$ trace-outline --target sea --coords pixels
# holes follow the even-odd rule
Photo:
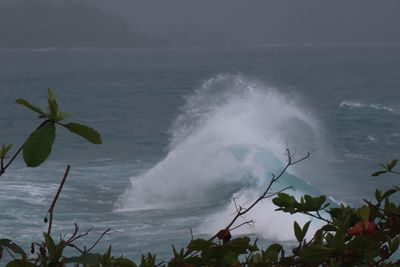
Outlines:
[[[71,165],[71,170],[55,207],[52,233],[56,239],[69,237],[77,224],[81,233],[90,232],[75,243],[81,248],[90,247],[106,229],[111,228],[92,252],[104,252],[111,243],[113,255],[136,259],[150,251],[157,254],[159,260],[168,260],[172,255],[172,245],[179,249],[195,238],[209,238],[231,221],[238,207],[247,207],[265,190],[272,176],[278,174],[287,162],[286,149],[297,159],[311,152],[309,158],[289,168],[272,189],[272,193],[288,186],[294,186],[286,192],[298,197],[305,194],[326,195],[332,205],[361,205],[364,199],[372,199],[376,188],[386,189],[399,184],[400,178],[389,174],[371,178],[372,173],[380,169],[380,164],[400,157],[400,44],[347,44],[240,47],[129,49],[74,49],[58,48],[15,50],[0,50],[0,143],[13,144],[12,153],[16,151],[41,121],[36,114],[15,103],[16,98],[28,99],[32,104],[46,108],[47,88],[52,88],[62,111],[72,113],[66,121],[86,124],[98,130],[103,138],[103,145],[93,145],[59,126],[50,158],[38,168],[27,168],[20,155],[0,178],[0,238],[12,239],[29,253],[32,242],[40,242],[48,226],[44,221],[67,165]],[[301,215],[289,216],[277,210],[270,200],[265,199],[235,225],[250,221],[232,231],[233,236],[249,235],[254,239],[258,237],[260,246],[281,241],[289,247],[294,244],[293,221],[304,223],[310,219]],[[73,249],[68,249],[67,255],[79,254]],[[312,227],[317,228],[320,222],[312,221]]]

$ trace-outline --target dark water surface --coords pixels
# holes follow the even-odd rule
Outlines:
[[[398,182],[395,177],[370,178],[370,174],[378,168],[378,164],[400,156],[400,46],[330,46],[179,49],[94,50],[0,50],[0,143],[13,143],[16,148],[39,123],[35,115],[14,103],[15,99],[23,97],[38,105],[45,106],[47,87],[53,87],[62,110],[72,112],[70,120],[88,124],[102,132],[104,144],[100,146],[90,145],[60,128],[51,158],[42,166],[35,169],[25,168],[20,158],[0,180],[0,237],[15,239],[27,248],[34,237],[37,241],[46,227],[43,220],[67,163],[73,166],[56,210],[55,233],[71,233],[74,222],[78,222],[82,230],[94,227],[93,233],[82,243],[91,243],[107,226],[113,229],[99,248],[103,249],[112,243],[114,252],[135,257],[149,250],[159,253],[163,257],[169,256],[170,244],[184,245],[190,238],[189,228],[193,227],[195,234],[208,236],[213,230],[226,224],[228,218],[217,213],[228,214],[230,200],[234,195],[249,200],[259,192],[257,188],[266,183],[266,172],[280,168],[282,155],[278,151],[288,143],[299,154],[308,148],[315,151],[311,159],[293,173],[306,184],[311,183],[310,190],[316,190],[347,203],[358,203],[361,198],[372,194],[376,187],[387,187]],[[243,229],[268,240],[287,240],[286,236],[272,235],[274,224],[262,225],[271,212],[257,217],[260,224],[254,229]],[[293,223],[287,223],[289,232]],[[269,163],[275,166],[264,169]]]

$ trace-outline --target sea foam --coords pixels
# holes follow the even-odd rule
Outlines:
[[[309,148],[318,146],[319,138],[318,124],[309,113],[300,108],[292,101],[277,90],[239,75],[219,75],[205,82],[194,93],[186,98],[186,103],[171,128],[171,138],[168,152],[165,158],[141,175],[131,178],[131,185],[119,199],[115,206],[119,210],[166,209],[171,208],[202,207],[214,210],[213,214],[208,214],[197,230],[203,233],[212,233],[224,226],[235,211],[232,201],[234,197],[237,203],[245,206],[258,197],[270,180],[273,173],[278,173],[284,167],[286,160],[285,151],[288,145],[293,148],[300,154]],[[293,237],[292,230],[294,219],[304,223],[308,218],[298,216],[294,217],[282,213],[274,212],[275,208],[271,202],[265,201],[243,220],[250,218],[256,222],[252,228],[244,227],[240,231],[260,234],[265,238],[285,240]],[[282,178],[272,190],[276,190],[293,184],[296,190],[293,194],[300,195],[304,193],[317,194],[319,193],[306,182],[288,172]]]

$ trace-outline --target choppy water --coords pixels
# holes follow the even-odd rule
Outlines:
[[[387,187],[398,182],[395,177],[388,176],[377,179],[369,177],[381,162],[399,157],[400,123],[400,46],[329,46],[192,49],[122,50],[0,50],[0,137],[2,143],[21,144],[29,133],[39,122],[35,116],[14,103],[15,98],[24,97],[36,104],[45,104],[47,87],[53,87],[62,109],[74,113],[70,120],[90,124],[102,133],[105,145],[93,146],[59,128],[53,154],[46,164],[36,169],[25,168],[20,158],[0,180],[0,238],[14,238],[26,247],[47,228],[42,222],[66,165],[71,163],[72,169],[56,209],[55,233],[70,233],[74,222],[78,222],[82,230],[94,227],[93,234],[83,241],[90,244],[107,226],[113,229],[98,248],[103,249],[112,243],[114,251],[134,257],[149,250],[159,253],[161,257],[168,257],[171,244],[184,245],[190,238],[190,227],[196,236],[208,236],[225,225],[235,210],[231,199],[244,204],[257,197],[273,172],[277,172],[284,165],[284,151],[287,145],[299,155],[309,150],[314,151],[311,159],[298,165],[283,178],[279,186],[295,184],[296,194],[320,192],[346,203],[358,203],[362,197],[370,196],[376,187]],[[271,204],[266,202],[246,218],[255,220],[255,227],[243,227],[235,233],[250,233],[268,240],[291,241],[293,218],[275,213]]]

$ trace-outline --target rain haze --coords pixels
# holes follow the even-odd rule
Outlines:
[[[231,0],[209,1],[179,0],[157,1],[119,0],[114,1],[98,0],[76,1],[54,1],[36,0],[14,1],[3,0],[0,9],[0,33],[2,37],[0,46],[90,46],[133,47],[142,46],[211,46],[298,44],[309,44],[359,42],[400,42],[400,15],[400,2],[396,0],[373,1],[369,0],[335,0],[307,0],[295,1],[283,0],[279,1],[261,0],[247,1]]]

